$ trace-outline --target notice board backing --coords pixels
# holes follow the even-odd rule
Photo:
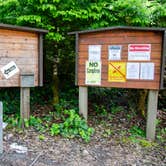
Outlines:
[[[165,28],[151,28],[129,27],[110,27],[94,30],[80,31],[68,33],[71,34],[76,34],[76,54],[77,52],[76,61],[76,84],[79,86],[87,86],[110,87],[126,88],[147,89],[164,89],[164,81],[166,45]],[[88,68],[86,68],[88,62],[94,61],[92,60],[101,62],[101,79],[100,84],[87,84],[86,77]],[[98,53],[95,53],[95,47],[97,51],[98,49]]]

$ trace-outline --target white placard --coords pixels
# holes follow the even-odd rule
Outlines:
[[[17,66],[14,61],[12,61],[6,65],[5,66],[1,68],[1,71],[6,79],[7,79],[13,76],[17,73],[19,72],[19,70]]]
[[[101,62],[96,62],[92,61],[94,62],[90,61],[86,61],[85,76],[85,84],[94,85],[101,85]]]
[[[154,80],[154,63],[141,63],[141,65],[140,69],[141,67],[140,72],[140,79],[145,80]]]
[[[129,44],[128,47],[128,60],[150,60],[151,48],[151,44]]]
[[[129,79],[139,79],[139,67],[140,69],[139,65],[140,67],[139,63],[135,63],[129,62],[127,64],[127,73],[126,78]]]
[[[109,56],[108,59],[111,60],[121,60],[121,50],[122,46],[120,45],[110,45],[108,48],[108,52]]]
[[[89,61],[100,61],[101,59],[101,45],[89,45],[88,51],[89,53]]]

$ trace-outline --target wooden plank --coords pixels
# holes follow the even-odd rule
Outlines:
[[[0,102],[0,154],[4,153],[3,152],[3,104],[4,103]]]
[[[17,58],[13,57],[5,57],[7,58],[2,57],[2,59],[0,56],[0,67],[1,67],[7,64],[12,61],[13,61],[17,64],[15,65],[26,65],[24,66],[29,65],[31,66],[36,65],[37,58],[36,60],[35,57],[31,56],[33,57],[21,57]]]
[[[83,87],[79,86],[79,114],[83,116],[87,122],[88,116],[88,88],[87,87]]]
[[[97,37],[101,37],[106,36],[110,37],[123,36],[127,36],[125,37],[131,36],[135,36],[133,37],[137,36],[139,37],[140,35],[140,37],[144,36],[145,37],[152,36],[156,37],[162,35],[162,32],[147,31],[133,30],[121,30],[117,29],[119,30],[111,30],[99,32],[94,32],[82,34],[78,34],[80,35],[80,38]]]
[[[79,36],[80,35],[76,34],[75,45],[76,45],[75,50],[76,54],[75,59],[75,85],[78,85],[78,66],[79,52],[78,54],[79,46]]]
[[[5,43],[2,41],[0,41],[0,51],[3,50],[19,50],[17,49],[22,50],[37,50],[37,45],[29,43],[28,44],[26,43],[19,43],[15,42]]]
[[[151,44],[151,49],[153,53],[153,51],[156,52],[160,52],[161,55],[161,52],[162,48],[161,43],[157,43],[155,44]],[[82,52],[87,52],[88,54],[88,47],[89,45],[93,45],[93,43],[89,44],[83,45],[81,43],[79,46],[79,53]],[[118,44],[116,43],[104,43],[106,44],[102,45],[102,50],[100,51],[105,52],[103,51],[108,52],[108,46],[111,45]],[[128,52],[128,43],[126,44],[127,43],[123,44],[125,43],[120,43],[117,45],[122,45],[122,51],[127,52]],[[100,43],[96,43],[99,44],[100,46]],[[150,43],[149,41],[148,44]],[[129,44],[131,44],[130,42]]]
[[[157,39],[153,37],[148,37],[147,36],[146,41],[144,37],[141,38],[133,37],[126,38],[125,36],[123,37],[112,37],[112,38],[102,36],[104,37],[102,38],[92,38],[80,39],[80,44],[84,45],[89,44],[109,44],[107,43],[121,44],[125,43],[126,44],[136,44],[140,43],[143,44],[149,44],[148,41],[152,44],[160,43],[161,45],[162,41],[161,38],[158,37]]]
[[[37,55],[37,50],[0,50],[0,58],[6,58],[10,57],[8,58],[13,57],[17,58],[22,57],[26,57],[30,58],[38,56]]]
[[[39,48],[38,55],[38,63],[36,63],[36,67],[38,68],[38,78],[39,86],[43,86],[43,34],[41,34],[39,35],[38,46],[38,50]]]
[[[163,35],[163,47],[161,59],[161,73],[160,78],[161,76],[160,81],[160,89],[164,89],[165,88],[164,85],[164,77],[165,73],[164,75],[165,70],[166,60],[166,30]]]
[[[14,30],[0,29],[0,35],[13,36],[23,36],[32,37],[36,37],[37,33],[35,32],[27,32]]]
[[[152,140],[156,139],[155,138],[156,124],[157,111],[158,97],[158,90],[154,91],[156,90],[151,90],[149,91],[148,102],[148,106],[147,119],[146,134],[147,139]]]
[[[24,119],[27,119],[28,120],[30,116],[30,88],[21,87],[20,90],[21,88],[20,103],[20,112],[23,128],[24,126]]]
[[[89,86],[100,87],[104,87],[108,88],[112,87],[121,88],[131,88],[136,89],[134,88],[141,89],[151,89],[158,90],[159,88],[159,83],[143,82],[145,83],[141,82],[139,83],[137,82],[136,81],[134,85],[132,82],[128,82],[127,84],[123,83],[115,83],[103,82],[102,80],[102,84],[100,86],[90,85],[85,85],[85,81],[83,80],[79,80],[78,85],[81,86]]]

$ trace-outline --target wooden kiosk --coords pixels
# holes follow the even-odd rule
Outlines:
[[[76,34],[76,77],[75,81],[79,88],[79,111],[87,120],[88,108],[88,93],[87,86],[109,87],[126,88],[145,89],[149,89],[148,106],[147,129],[146,131],[148,139],[155,139],[155,123],[157,111],[158,91],[165,88],[166,84],[164,82],[165,61],[166,53],[166,28],[147,28],[135,27],[118,26],[114,27],[111,27],[99,29],[71,32],[69,34]]]
[[[29,119],[30,107],[30,87],[43,86],[43,35],[49,31],[46,30],[33,28],[4,24],[0,24],[0,87],[21,87],[21,108],[20,110],[22,119]]]

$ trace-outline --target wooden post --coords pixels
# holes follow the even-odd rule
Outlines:
[[[0,103],[0,154],[4,153],[3,152],[3,105],[1,101]]]
[[[156,139],[155,138],[156,122],[157,111],[158,97],[158,90],[149,90],[148,101],[148,105],[147,120],[146,135],[147,139],[152,140]]]
[[[79,87],[79,114],[83,115],[83,116],[87,122],[88,116],[88,88],[86,87]]]
[[[22,121],[22,123],[24,119],[29,119],[30,115],[30,88],[26,87],[21,87],[21,100],[20,98],[21,101],[20,106],[21,104],[20,108],[20,112]],[[24,123],[23,126],[24,128]]]

